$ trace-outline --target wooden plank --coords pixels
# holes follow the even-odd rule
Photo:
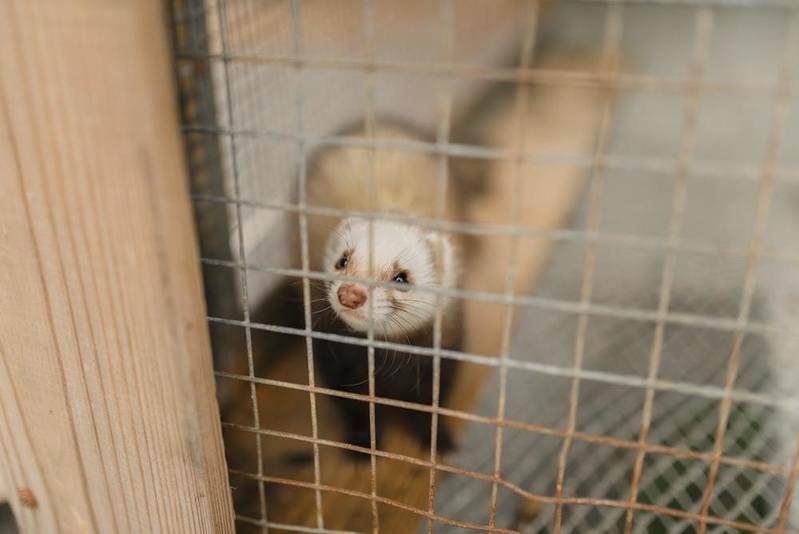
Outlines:
[[[0,468],[13,488],[28,488],[36,503],[26,507],[15,490],[9,495],[20,525],[26,532],[231,532],[233,524],[197,258],[161,3],[153,1],[18,0],[0,3],[0,304]]]
[[[3,466],[0,464],[0,505],[6,503],[9,499],[10,476],[8,477]]]

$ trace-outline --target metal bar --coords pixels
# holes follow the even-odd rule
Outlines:
[[[526,295],[509,298],[501,294],[485,291],[441,288],[433,286],[411,285],[414,289],[449,297],[469,299],[477,301],[531,306],[535,308],[574,313],[583,312],[594,315],[650,322],[657,322],[657,311],[613,305],[597,304],[582,305],[577,302],[554,298]],[[358,282],[376,287],[395,288],[396,283],[376,281],[364,278],[292,269],[265,267],[250,265],[246,269],[292,277],[305,277],[316,280],[340,280]],[[669,323],[728,331],[735,331],[738,327],[735,320],[690,313],[668,312],[664,320]],[[799,333],[782,325],[777,326],[758,322],[751,322],[742,327],[744,332],[767,334],[784,334],[795,339]],[[236,262],[228,262],[220,260],[202,259],[202,263],[230,266],[236,266]]]
[[[601,212],[600,202],[604,185],[605,173],[604,157],[608,146],[611,120],[613,115],[614,94],[605,94],[601,119],[595,148],[590,186],[587,227],[591,231],[596,231],[599,227]],[[596,256],[596,245],[588,242],[583,261],[580,294],[580,309],[574,348],[573,368],[578,371],[582,368],[585,350],[587,329],[590,315],[584,310],[591,304]],[[623,24],[623,12],[620,6],[609,4],[606,9],[603,57],[612,77],[617,76]],[[567,462],[572,440],[568,435],[564,440],[558,459],[558,469],[556,481],[556,497],[561,498],[563,494]],[[572,380],[569,396],[569,408],[567,426],[568,432],[574,432],[575,428],[579,401],[580,379],[576,375]],[[560,534],[562,526],[562,505],[556,502],[554,514],[554,534]]]
[[[378,72],[397,72],[429,76],[453,77],[459,79],[576,87],[583,88],[605,88],[619,91],[682,94],[691,83],[685,80],[626,73],[621,73],[612,82],[605,74],[587,71],[570,71],[531,67],[520,71],[513,68],[501,68],[470,64],[444,64],[433,62],[409,62],[378,60],[373,63],[357,58],[334,58],[291,55],[271,55],[246,53],[224,54],[196,54],[182,51],[176,58],[186,61],[231,61],[241,63],[289,66],[300,65],[308,68],[371,71]],[[767,96],[773,94],[776,89],[773,84],[751,80],[733,82],[708,82],[701,87],[705,94],[724,94],[740,96]],[[620,2],[609,2],[616,5]]]
[[[670,244],[678,243],[682,225],[682,220],[685,208],[687,180],[695,149],[697,134],[697,122],[701,93],[697,87],[703,79],[713,25],[713,13],[708,8],[694,12],[694,46],[691,79],[695,81],[695,88],[687,93],[682,126],[679,154],[679,169],[675,179],[675,187],[673,196],[668,240]],[[666,255],[661,280],[658,309],[658,316],[649,359],[648,381],[653,384],[659,371],[666,324],[665,317],[668,312],[678,256],[670,249]],[[650,427],[655,393],[655,389],[647,386],[638,441],[643,445],[647,441]],[[637,501],[645,454],[643,447],[637,452],[628,500],[632,504]],[[628,509],[625,520],[625,534],[632,534],[634,516],[634,509]]]
[[[230,125],[233,129],[236,123],[231,84],[229,61],[224,61],[224,87],[226,108]],[[243,230],[243,221],[240,202],[234,202],[239,261],[246,266],[246,255]],[[245,324],[250,322],[250,313],[247,269],[239,267],[239,282],[241,286],[241,306]],[[217,4],[223,54],[229,49],[229,43],[227,15],[227,2],[221,1]],[[237,201],[241,199],[241,190],[236,139],[234,135],[230,137],[232,157],[234,196]],[[254,377],[255,370],[252,344],[251,327],[244,326],[245,334],[248,376]],[[260,427],[260,419],[258,399],[255,383],[250,382],[250,395],[253,414],[253,421],[256,427]],[[265,489],[263,481],[258,480],[258,487],[260,515],[264,522],[268,521]],[[263,451],[260,437],[256,436],[256,450],[257,472],[259,476],[263,476]],[[267,534],[268,530],[265,526],[262,533]]]
[[[727,393],[724,388],[664,380],[655,380],[654,388],[665,391],[672,391],[714,399],[720,399],[726,396],[739,401],[777,407],[792,412],[799,412],[799,399],[775,397],[763,394],[734,389]],[[640,388],[647,388],[650,383],[645,379],[629,375],[563,367],[509,358],[504,363],[509,367],[536,372],[550,376],[568,377]],[[279,326],[255,323],[246,323],[242,321],[208,316],[209,321],[238,326],[248,324],[251,328],[290,335],[305,336],[367,347],[368,341],[361,338]],[[439,353],[445,358],[488,366],[499,366],[497,358],[443,349]],[[429,348],[377,340],[372,344],[376,348],[403,351],[416,355],[432,356],[433,350]]]
[[[761,259],[760,248],[765,236],[767,220],[775,185],[773,170],[777,164],[781,144],[787,121],[788,101],[787,88],[792,80],[796,51],[799,47],[799,10],[794,9],[791,13],[789,29],[785,39],[785,47],[779,77],[778,90],[774,100],[772,121],[758,194],[754,232],[750,243],[739,313],[724,386],[725,393],[733,390],[738,373],[742,346],[745,335],[744,327],[748,322]],[[697,534],[704,534],[707,527],[709,510],[713,499],[713,492],[723,448],[732,401],[728,394],[721,399],[719,417],[707,481],[703,496],[702,515]]]
[[[302,66],[297,64],[295,74],[297,79],[295,108],[297,133],[300,146],[298,186],[299,206],[305,206],[307,197],[307,162],[309,151],[303,134],[304,130],[304,107],[302,77]],[[301,8],[300,0],[291,0],[292,47],[295,54],[301,53],[302,44]],[[309,270],[310,266],[308,219],[306,212],[299,212],[299,217],[301,244],[301,262],[303,270]],[[304,323],[306,331],[310,331],[312,327],[311,297],[309,277],[302,277]],[[313,347],[313,339],[309,336],[305,335],[308,381],[310,386],[315,386],[315,371]],[[313,436],[318,438],[318,417],[316,399],[314,391],[309,391],[309,396],[311,423]],[[324,529],[324,522],[321,490],[315,489],[316,518],[317,528]],[[320,457],[318,445],[314,443],[313,447],[314,465],[314,479],[317,485],[321,482],[321,476]]]
[[[432,519],[440,523],[465,529],[512,534],[517,534],[516,531],[461,521],[429,514],[424,510],[384,497],[378,496],[377,500],[382,504],[393,507],[424,517]],[[265,482],[309,489],[318,489],[364,499],[370,499],[369,495],[365,493],[322,484],[316,485],[312,483],[270,476],[260,477],[256,475],[231,469],[230,473],[254,479],[261,479]],[[543,495],[531,494],[530,498],[549,504],[561,503],[582,506],[597,506],[624,509],[628,509],[628,503],[619,500],[575,497],[567,497],[557,498]],[[635,503],[635,510],[688,519],[698,520],[702,517],[698,514],[651,504]],[[776,530],[722,518],[710,517],[707,522],[718,525],[725,526],[747,532],[752,532],[764,534],[783,534]]]
[[[379,512],[377,506],[377,475],[376,450],[377,437],[376,432],[376,408],[373,400],[376,396],[374,330],[374,310],[373,285],[368,285],[367,352],[369,404],[370,460],[370,480],[372,524],[373,534],[379,534]],[[376,5],[374,0],[364,0],[363,10],[366,46],[366,64],[370,65],[366,72],[365,138],[371,140],[376,139],[375,130],[377,98],[374,70],[371,66],[376,62],[376,38],[375,31]],[[371,211],[376,209],[375,172],[375,149],[372,145],[368,148],[369,166],[369,174],[367,182],[368,205]],[[371,278],[375,278],[374,267],[374,220],[370,218],[368,222],[368,273]]]
[[[570,432],[545,425],[507,419],[500,422],[492,417],[478,415],[442,407],[438,407],[435,411],[442,415],[458,418],[467,421],[503,426],[544,435],[564,438],[570,436],[577,440],[605,445],[625,449],[636,449],[640,446],[634,441],[576,431]],[[217,371],[215,376],[234,380],[251,381],[260,384],[307,392],[312,390],[321,394],[355,400],[369,400],[368,395],[355,394],[327,388],[319,387],[312,388],[308,386],[278,380],[261,378],[252,378],[242,375]],[[748,469],[785,475],[790,474],[790,469],[785,466],[731,457],[722,457],[721,463]],[[712,456],[712,452],[701,452],[654,444],[645,444],[647,452],[656,454],[669,455],[680,458],[699,460],[709,460]],[[427,405],[386,398],[376,397],[374,402],[387,406],[432,413],[434,409]],[[262,428],[260,432],[275,432]],[[316,440],[321,444],[325,440]],[[350,446],[344,443],[345,448]],[[378,455],[383,453],[378,451]]]
[[[514,127],[515,131],[513,153],[513,182],[512,189],[515,193],[511,203],[511,216],[512,226],[518,226],[521,208],[521,196],[523,159],[520,157],[526,143],[524,133],[525,121],[529,119],[529,87],[521,82],[521,73],[531,65],[538,26],[538,12],[539,6],[537,0],[528,0],[524,5],[524,16],[525,27],[519,50],[519,66],[514,105],[515,116]],[[506,303],[499,361],[499,394],[497,406],[497,420],[504,420],[507,394],[507,361],[510,350],[511,332],[514,319],[515,305]],[[511,240],[504,294],[506,301],[512,299],[515,294],[516,279],[518,272],[518,236],[512,236]],[[494,474],[497,479],[501,473],[503,438],[503,427],[499,424],[495,430],[494,457]],[[488,526],[495,526],[498,491],[497,483],[493,483],[492,486]]]
[[[308,206],[302,207],[292,203],[283,204],[243,200],[239,201],[216,195],[196,194],[191,196],[195,201],[231,204],[239,203],[244,206],[262,210],[274,210],[295,213],[303,212],[307,214],[343,217],[356,217],[398,221],[432,230],[471,235],[515,236],[530,238],[546,238],[557,240],[628,246],[650,250],[677,251],[716,256],[746,257],[747,251],[745,246],[733,246],[681,239],[673,243],[667,238],[605,232],[598,230],[574,230],[566,228],[520,227],[504,224],[453,222],[420,217],[412,217],[404,214],[391,212],[368,212],[361,210],[350,210],[317,206]],[[799,253],[784,252],[774,248],[764,247],[762,257],[773,260],[799,264]]]
[[[444,308],[441,295],[436,295],[434,303],[435,308],[433,344],[433,376],[432,405],[434,409],[431,416],[431,439],[429,456],[431,467],[429,471],[428,498],[428,513],[434,514],[435,509],[437,449],[438,445],[437,436],[440,422],[436,410],[440,403],[441,353],[443,313]],[[455,0],[439,0],[438,5],[439,24],[442,29],[440,41],[440,55],[445,62],[451,60],[454,50]],[[452,116],[452,92],[450,80],[445,78],[440,81],[439,93],[440,107],[436,143],[443,144],[449,142]],[[449,158],[445,155],[438,155],[437,160],[435,219],[444,221],[449,177]],[[433,534],[433,520],[428,518],[427,527],[428,534]],[[445,251],[438,240],[439,245],[436,253],[441,259]]]

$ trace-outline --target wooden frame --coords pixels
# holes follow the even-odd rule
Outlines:
[[[233,516],[219,424],[196,243],[188,194],[162,5],[157,1],[14,0],[0,4],[0,447],[0,473],[20,525],[24,532],[232,532]]]

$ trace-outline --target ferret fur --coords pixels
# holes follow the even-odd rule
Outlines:
[[[312,269],[390,283],[397,270],[406,270],[412,285],[457,288],[459,275],[458,257],[463,242],[406,222],[376,220],[372,223],[373,241],[372,266],[368,264],[368,221],[354,216],[341,222],[334,218],[309,216],[309,249]],[[439,176],[439,162],[435,156],[423,152],[380,148],[371,153],[367,147],[347,147],[325,148],[311,164],[307,186],[308,205],[356,211],[394,213],[433,219],[436,215],[436,189]],[[436,297],[434,293],[413,289],[406,291],[396,287],[374,287],[372,291],[373,309],[373,330],[376,340],[430,348],[433,344]],[[428,405],[432,404],[433,362],[432,356],[375,348],[375,391],[377,396]],[[359,345],[314,339],[315,360],[327,387],[367,395],[369,390],[367,348]],[[337,280],[325,284],[324,298],[318,298],[314,330],[366,338],[368,305],[352,311],[341,305],[336,295],[344,282]],[[369,410],[367,402],[336,398],[346,424],[346,441],[366,448],[370,446]],[[461,309],[450,298],[442,297],[442,349],[457,350],[461,347]],[[408,429],[428,448],[431,441],[431,416],[428,412],[402,410]],[[377,127],[374,136],[381,141],[415,143],[424,140],[414,130],[395,125]],[[446,402],[456,368],[456,361],[441,358],[440,403]],[[457,219],[462,205],[461,194],[453,188],[446,201],[445,218]],[[438,450],[445,453],[455,445],[447,426],[439,422],[437,438]],[[378,404],[376,415],[378,438],[385,419],[386,407]],[[373,205],[368,195],[370,175],[374,178]],[[345,267],[335,267],[343,254],[350,254]],[[353,137],[365,137],[362,130],[344,134]]]

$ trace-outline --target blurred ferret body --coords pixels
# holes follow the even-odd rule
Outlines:
[[[458,286],[460,246],[447,236],[405,221],[376,219],[370,224],[367,218],[352,216],[342,220],[314,215],[309,217],[309,246],[312,268],[318,271],[381,282],[370,291],[367,284],[354,280],[338,279],[324,283],[323,295],[316,295],[314,330],[363,338],[368,334],[370,312],[374,340],[430,348],[434,345],[434,328],[437,306],[442,306],[442,349],[458,350],[461,344],[461,309],[449,298],[418,287],[454,288]],[[308,205],[362,212],[391,213],[429,219],[436,217],[437,185],[440,169],[436,156],[417,151],[359,146],[325,148],[311,165],[307,187]],[[379,397],[429,405],[433,402],[433,357],[400,350],[375,348],[375,393]],[[315,360],[327,387],[367,395],[369,391],[367,347],[363,345],[316,339],[314,345]],[[370,447],[370,434],[368,402],[337,398],[337,403],[344,418],[346,441],[365,448]],[[423,445],[429,447],[431,440],[431,416],[428,412],[404,410],[402,420]],[[373,135],[382,142],[418,142],[423,139],[411,129],[395,126],[380,126]],[[456,361],[441,359],[440,402],[444,403],[451,388]],[[439,424],[437,435],[438,450],[445,453],[455,445],[445,424]],[[445,218],[457,218],[460,205],[456,192],[445,200]],[[388,409],[377,404],[376,421],[378,437]],[[352,136],[362,138],[364,131],[356,131]]]

